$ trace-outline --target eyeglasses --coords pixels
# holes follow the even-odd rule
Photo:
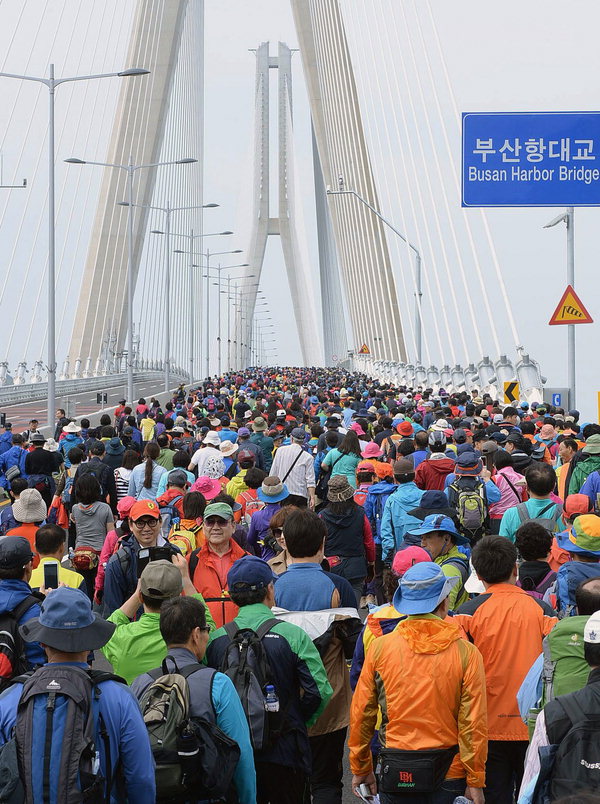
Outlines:
[[[208,632],[212,629],[209,628],[211,627],[207,625],[205,626],[197,626],[198,629],[203,632]]]
[[[143,519],[139,519],[131,522],[136,527],[142,529],[146,527],[153,528],[159,524],[159,520],[154,518],[147,518]]]

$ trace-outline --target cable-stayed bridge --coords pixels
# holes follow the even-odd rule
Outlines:
[[[1,247],[6,269],[0,292],[0,312],[5,323],[4,354],[0,354],[0,401],[15,398],[53,397],[66,389],[122,385],[129,400],[146,376],[167,387],[242,366],[286,360],[268,351],[259,309],[287,303],[305,364],[347,363],[397,383],[499,391],[504,381],[519,379],[523,397],[539,398],[543,379],[517,327],[486,212],[465,215],[460,209],[458,168],[459,112],[441,33],[431,2],[291,0],[299,54],[284,43],[253,42],[255,79],[254,120],[241,121],[254,143],[248,239],[231,232],[214,199],[203,195],[204,126],[219,123],[204,119],[204,9],[202,0],[138,0],[134,3],[82,4],[66,0],[58,17],[50,2],[26,0],[16,9],[1,8],[3,50],[0,84],[5,102],[0,110],[4,185],[15,185],[26,176],[28,187],[0,190]],[[298,168],[295,150],[293,83],[305,82],[313,135],[313,173]],[[266,245],[269,236],[280,238],[290,297],[279,299],[260,284]],[[317,232],[306,231],[301,210],[307,194],[313,199]],[[56,78],[77,78],[54,87],[27,78],[48,78],[51,63]],[[311,236],[318,243],[318,264],[310,259],[307,241]],[[54,192],[49,185],[49,153],[55,172]],[[53,128],[48,113],[48,95],[55,104]],[[402,41],[400,65],[390,61]],[[364,343],[370,354],[357,354]]]

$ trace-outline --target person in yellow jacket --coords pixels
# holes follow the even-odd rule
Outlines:
[[[65,554],[66,540],[65,530],[56,524],[46,524],[37,529],[35,536],[35,548],[40,558],[40,563],[33,571],[29,584],[32,589],[38,589],[44,585],[44,565],[48,563],[54,563],[58,565],[58,583],[71,588],[83,588],[85,592],[84,576],[63,566],[61,562]]]
[[[379,758],[379,794],[381,804],[409,801],[421,804],[435,800],[436,804],[451,804],[457,796],[464,795],[476,804],[483,804],[487,750],[487,717],[484,667],[480,652],[461,636],[460,627],[446,618],[449,608],[448,597],[459,579],[445,576],[437,564],[424,562],[412,567],[403,576],[393,600],[394,608],[408,615],[392,632],[372,641],[352,699],[349,744],[353,788],[365,783],[373,796],[377,791],[370,747],[380,706],[383,716],[379,736],[381,747]],[[425,774],[418,768],[427,758],[430,764]]]

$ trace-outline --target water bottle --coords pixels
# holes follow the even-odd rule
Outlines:
[[[268,712],[279,712],[279,699],[277,694],[273,685],[267,685],[265,688],[265,710]]]
[[[459,796],[454,799],[454,800],[453,804],[472,804],[471,800],[464,796]]]
[[[188,727],[181,731],[176,740],[178,758],[183,774],[183,783],[188,784],[197,771],[200,748],[197,736],[191,728]]]

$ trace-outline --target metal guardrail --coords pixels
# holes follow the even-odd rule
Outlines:
[[[120,385],[126,386],[128,376],[124,373],[73,380],[56,381],[56,398],[59,399],[66,396],[92,390],[102,390]],[[47,395],[47,383],[43,383],[16,385],[0,387],[0,406],[12,405],[45,399]],[[163,372],[157,371],[134,373],[134,383],[146,382],[155,378],[159,379],[164,376]],[[172,380],[186,379],[175,375]]]

